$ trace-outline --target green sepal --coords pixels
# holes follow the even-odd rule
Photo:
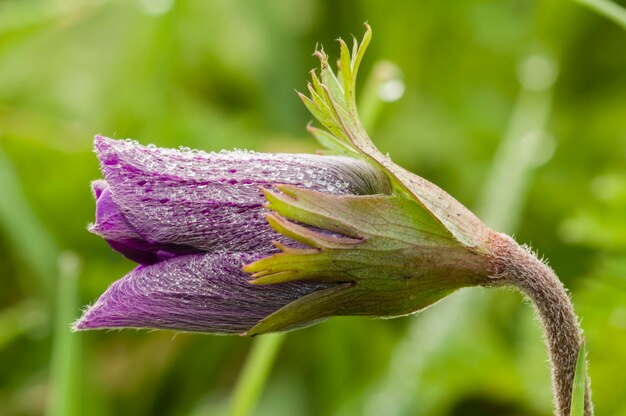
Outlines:
[[[388,194],[364,195],[333,195],[285,185],[275,185],[276,191],[264,189],[269,208],[275,212],[266,217],[273,229],[308,248],[291,247],[275,242],[280,252],[244,266],[244,270],[251,274],[253,284],[276,284],[301,280],[319,281],[330,286],[287,305],[266,318],[247,333],[252,335],[303,326],[326,317],[338,315],[361,315],[387,317],[406,315],[424,308],[462,287],[488,284],[492,269],[487,247],[492,232],[455,199],[436,186],[396,165],[373,145],[358,116],[355,93],[357,73],[371,37],[371,28],[366,24],[366,32],[361,43],[355,41],[351,52],[345,42],[339,39],[340,49],[339,67],[336,73],[330,67],[328,57],[322,49],[315,52],[322,64],[319,77],[312,70],[308,96],[298,93],[304,104],[327,131],[309,127],[310,131],[329,152],[364,159],[386,174],[393,186]]]
[[[308,248],[290,247],[275,242],[281,252],[261,259],[244,266],[244,271],[251,273],[252,284],[273,284],[306,280],[323,282],[343,286],[340,296],[326,290],[320,299],[314,294],[302,298],[265,319],[253,332],[261,333],[306,323],[310,320],[336,315],[363,315],[389,317],[409,314],[426,307],[459,288],[486,283],[489,265],[482,253],[462,245],[439,223],[425,213],[419,204],[400,195],[335,195],[284,185],[276,185],[277,191],[264,190],[269,208],[276,212],[267,215],[269,224],[278,232],[308,246]],[[320,309],[322,297],[325,309]]]
[[[419,204],[400,195],[333,195],[321,192],[299,188],[291,185],[276,185],[278,192],[266,189],[263,191],[268,202],[267,207],[290,219],[316,227],[354,238],[365,238],[370,242],[384,239],[407,245],[421,245],[454,246],[459,245],[450,232],[431,216],[426,213]]]
[[[283,217],[277,214],[268,214],[266,217],[270,226],[275,230],[297,241],[299,241],[312,247],[320,249],[325,248],[335,248],[350,247],[360,243],[361,239],[326,234],[290,221]]]
[[[253,336],[260,335],[272,332],[283,331],[315,323],[321,319],[331,316],[337,304],[342,303],[342,299],[348,295],[351,284],[341,284],[329,288],[314,292],[295,301],[285,306],[262,320],[244,334],[246,336]]]
[[[394,300],[394,294],[382,291],[375,293],[360,288],[350,283],[341,283],[326,289],[314,292],[299,299],[285,306],[263,319],[243,335],[248,336],[253,336],[299,328],[316,323],[320,320],[334,316],[360,316],[393,317],[402,316],[430,306],[451,293],[457,289],[450,289],[432,290],[427,293],[423,293],[419,299],[398,299],[393,303],[388,303]],[[402,303],[411,303],[410,309],[402,308]],[[402,293],[395,293],[396,296]]]

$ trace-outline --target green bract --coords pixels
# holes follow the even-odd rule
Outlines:
[[[314,52],[321,62],[320,77],[312,70],[309,86],[310,97],[299,94],[307,108],[326,129],[307,128],[329,152],[366,160],[387,175],[391,184],[388,194],[364,196],[338,196],[287,186],[276,185],[279,192],[265,191],[269,209],[276,211],[267,217],[270,224],[277,231],[311,248],[291,248],[277,243],[282,252],[245,266],[244,270],[252,274],[254,284],[272,284],[297,280],[312,280],[336,283],[327,289],[313,293],[286,306],[262,321],[247,333],[252,335],[286,329],[333,315],[362,315],[386,317],[405,315],[423,309],[460,287],[489,284],[493,273],[488,250],[488,243],[493,233],[468,210],[440,188],[395,164],[375,147],[364,129],[357,112],[355,94],[356,77],[362,58],[371,38],[371,29],[366,23],[366,33],[360,45],[355,39],[351,54],[345,42],[339,39],[341,51],[337,73],[333,73],[324,50]]]

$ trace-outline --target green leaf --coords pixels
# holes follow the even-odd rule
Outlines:
[[[586,356],[586,344],[584,339],[580,347],[577,359],[572,391],[571,405],[570,412],[570,416],[584,416],[587,373]]]
[[[332,93],[328,95],[338,102],[342,106],[346,106],[343,87],[343,82],[339,80],[333,71],[328,61],[328,57],[322,49],[314,54],[321,60],[321,81]]]
[[[460,244],[482,250],[488,243],[491,233],[489,229],[475,216],[461,204],[445,192],[428,181],[415,175],[392,162],[389,157],[382,154],[373,144],[364,128],[357,111],[355,94],[357,73],[372,36],[371,28],[365,23],[366,31],[360,45],[355,44],[351,53],[345,42],[340,39],[340,58],[336,77],[330,66],[328,57],[322,49],[314,53],[321,61],[321,80],[312,72],[312,83],[309,89],[312,98],[301,96],[306,106],[320,123],[330,131],[329,135],[323,136],[316,132],[314,134],[322,145],[335,152],[357,154],[371,163],[387,174],[391,181],[395,192],[415,201],[427,215],[447,229]]]
[[[330,133],[324,130],[310,126],[307,126],[307,129],[316,139],[324,148],[328,149],[328,152],[332,154],[338,154],[352,157],[357,158],[362,157],[357,153],[348,145],[343,141]]]

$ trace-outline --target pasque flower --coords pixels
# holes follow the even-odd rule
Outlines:
[[[92,188],[96,201],[96,221],[89,229],[104,238],[111,247],[139,264],[137,268],[111,286],[75,325],[75,329],[142,327],[223,333],[242,333],[286,304],[328,285],[320,282],[289,283],[267,286],[255,286],[248,283],[249,276],[241,270],[242,266],[277,251],[271,241],[287,242],[288,238],[272,230],[265,219],[263,190],[280,183],[337,195],[348,194],[358,195],[388,192],[390,186],[386,176],[365,162],[345,157],[308,155],[268,154],[240,151],[213,153],[160,149],[153,146],[144,147],[134,142],[96,136],[94,145],[105,180],[93,181]]]
[[[313,70],[308,95],[299,94],[305,105],[325,129],[308,128],[331,156],[264,154],[237,151],[216,153],[168,150],[96,136],[95,147],[105,181],[95,181],[92,186],[96,199],[96,221],[90,230],[104,238],[112,248],[140,264],[126,276],[112,285],[75,325],[75,330],[130,327],[254,335],[301,327],[335,315],[400,316],[421,310],[460,288],[471,286],[511,286],[523,292],[534,304],[545,333],[551,361],[556,415],[568,416],[576,361],[582,341],[581,332],[573,307],[560,281],[549,267],[509,237],[489,229],[476,216],[442,189],[395,164],[372,144],[359,119],[355,96],[356,75],[372,34],[368,25],[362,44],[355,42],[351,52],[342,39],[338,71],[335,75],[323,50],[315,51],[321,62],[319,76]],[[590,388],[586,388],[585,415],[592,415]]]

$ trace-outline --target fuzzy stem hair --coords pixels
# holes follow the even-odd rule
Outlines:
[[[578,353],[583,341],[581,328],[566,290],[552,269],[525,246],[521,246],[505,234],[496,234],[493,239],[491,245],[495,268],[494,281],[499,285],[512,285],[521,291],[533,304],[544,332],[544,338],[548,351],[551,368],[552,386],[554,397],[554,414],[558,416],[570,416],[570,411],[573,383]],[[589,378],[586,380],[585,403],[585,416],[593,416],[593,410]]]

